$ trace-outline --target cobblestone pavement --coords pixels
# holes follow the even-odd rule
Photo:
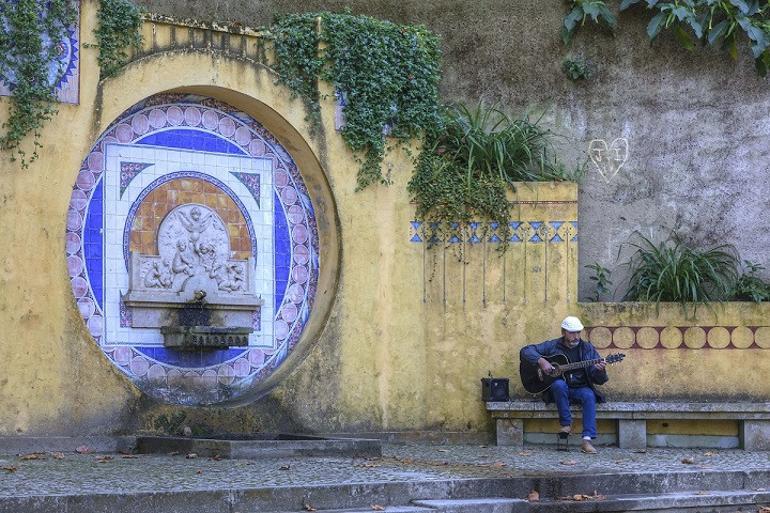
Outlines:
[[[384,457],[373,459],[328,458],[290,458],[251,460],[233,460],[205,458],[188,458],[184,455],[144,455],[52,453],[0,457],[0,496],[26,496],[39,495],[228,489],[299,485],[309,485],[505,477],[583,473],[627,473],[681,471],[725,471],[770,470],[770,453],[735,450],[715,450],[651,449],[644,453],[614,448],[601,448],[598,455],[586,455],[573,448],[567,453],[539,446],[521,449],[473,445],[387,444],[383,447]]]

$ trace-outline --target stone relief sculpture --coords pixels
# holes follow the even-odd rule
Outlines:
[[[132,326],[161,328],[167,331],[180,322],[173,312],[184,310],[194,303],[203,304],[213,313],[214,325],[225,328],[251,329],[254,312],[259,309],[262,300],[255,295],[253,279],[254,259],[238,260],[231,258],[231,247],[226,225],[214,209],[198,204],[184,204],[176,207],[166,215],[157,230],[157,256],[131,252],[129,290],[124,296],[125,304],[132,309]]]
[[[217,290],[227,293],[244,290],[245,261],[230,261],[230,246],[224,223],[214,211],[202,205],[182,205],[173,210],[160,225],[158,232],[158,248],[160,259],[150,256],[143,256],[140,260],[140,280],[146,288],[166,289],[178,292],[186,288],[189,278],[199,276],[207,276],[215,281]]]

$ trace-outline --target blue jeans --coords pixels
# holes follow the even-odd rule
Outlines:
[[[551,389],[559,414],[559,421],[561,426],[571,425],[572,421],[570,409],[570,403],[582,404],[583,414],[582,418],[583,428],[582,436],[587,437],[596,438],[597,434],[596,427],[596,397],[591,387],[570,388],[563,379],[558,379],[551,385]]]

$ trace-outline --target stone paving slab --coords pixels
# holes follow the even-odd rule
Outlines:
[[[16,456],[0,457],[0,497],[13,497],[80,494],[161,492],[247,489],[271,487],[337,485],[361,483],[387,483],[473,479],[499,479],[540,476],[549,477],[607,474],[682,473],[712,474],[754,471],[770,473],[770,453],[735,450],[697,450],[651,449],[644,453],[614,448],[602,448],[598,455],[587,455],[574,450],[566,453],[536,446],[522,450],[490,446],[411,444],[407,445],[385,444],[382,458],[274,458],[259,460],[200,458],[189,459],[184,455],[163,455],[77,454],[69,452],[56,455],[45,453],[34,459]]]

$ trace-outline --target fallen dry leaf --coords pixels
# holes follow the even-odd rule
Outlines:
[[[210,458],[211,460],[216,461],[220,461],[222,458],[223,457],[218,454],[216,454]]]
[[[65,455],[61,452],[54,452],[50,454],[54,459],[59,460],[61,460],[65,458]]]
[[[288,464],[284,464],[279,467],[279,470],[288,470],[290,469],[290,465]]]
[[[178,451],[172,451],[168,453],[169,456],[173,456],[178,455],[181,453]]]
[[[93,452],[93,450],[89,447],[85,445],[80,445],[82,446],[77,447],[75,451],[76,452],[80,454],[85,454]]]
[[[559,497],[559,500],[578,501],[598,501],[605,500],[607,496],[599,495],[597,491],[595,490],[593,495],[580,494],[576,494],[569,496],[563,497]]]
[[[186,455],[186,459],[194,459],[198,457],[199,456],[195,453],[189,453]]]
[[[534,490],[531,490],[528,495],[526,499],[530,502],[536,502],[540,500],[540,496],[538,491]]]
[[[450,451],[447,449],[437,449],[437,452],[443,452],[445,453]]]
[[[574,460],[564,460],[560,462],[560,464],[565,465],[576,465],[578,461]]]
[[[200,469],[196,470],[196,474],[200,475],[201,473],[202,475],[202,471],[203,470]]]
[[[3,466],[2,469],[10,473],[16,472],[19,469],[15,466],[11,466]]]
[[[764,506],[760,506],[759,510],[758,508],[758,513],[770,513],[770,507]]]
[[[31,453],[27,454],[19,455],[19,460],[23,461],[36,460],[44,460],[46,459],[42,453]]]
[[[306,502],[303,505],[303,509],[306,511],[312,511],[310,512],[316,511],[316,507],[315,509],[310,503]]]
[[[126,459],[137,459],[138,457],[137,455],[129,454],[125,454],[121,456],[121,458]]]
[[[704,453],[704,456],[713,456],[717,455],[717,453],[712,451],[708,451]]]
[[[498,468],[502,467],[506,467],[507,465],[506,463],[497,461],[499,462],[495,462],[492,466],[494,467],[498,467]]]
[[[108,455],[103,455],[105,456],[100,456],[95,459],[96,462],[99,463],[105,463],[110,461],[113,460],[113,457]]]
[[[520,456],[528,456],[532,455],[532,451],[524,450],[517,453]]]
[[[682,457],[681,463],[686,464],[693,464],[695,463],[695,459],[692,457],[684,457],[683,459]]]
[[[372,510],[377,511],[384,511],[385,509],[384,507],[378,504],[372,504],[371,507]]]

